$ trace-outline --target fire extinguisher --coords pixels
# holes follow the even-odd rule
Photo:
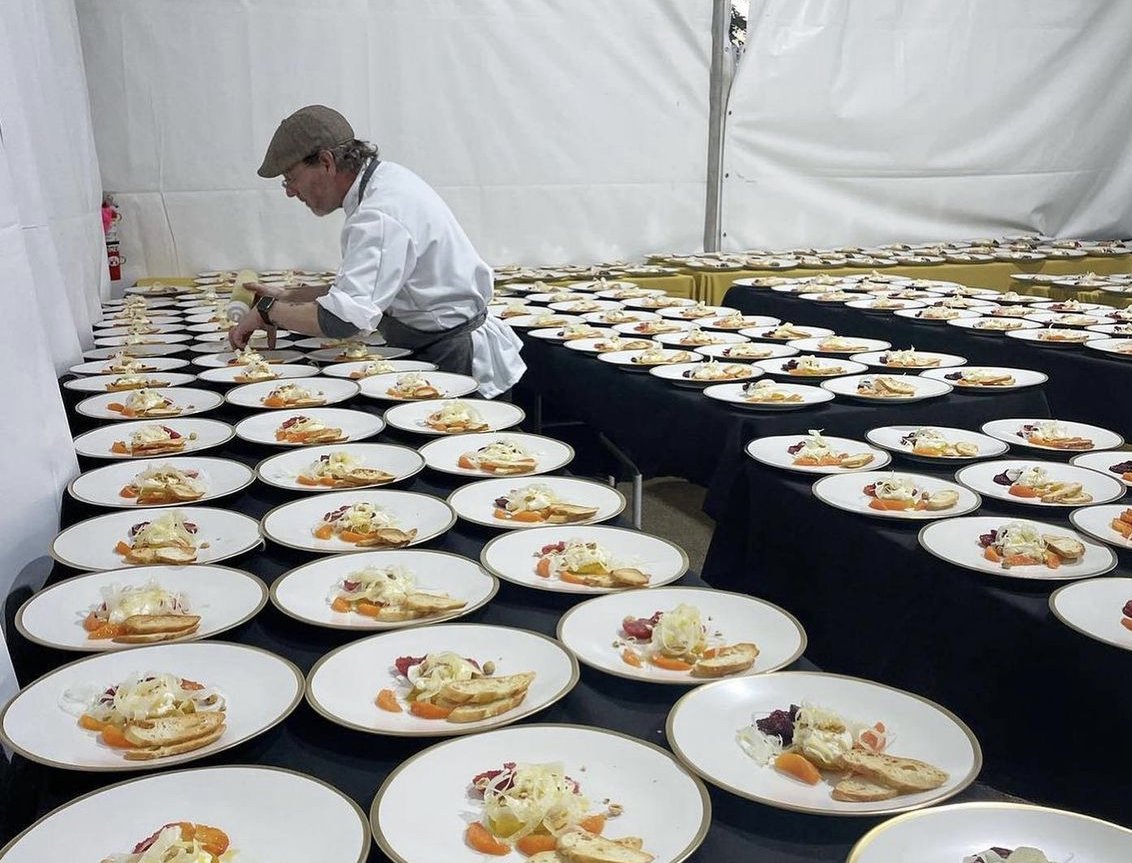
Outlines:
[[[120,214],[111,197],[107,194],[104,198],[102,205],[102,217],[107,253],[109,272],[111,281],[119,281],[122,275],[121,266],[124,260],[120,252],[117,225],[120,219]]]

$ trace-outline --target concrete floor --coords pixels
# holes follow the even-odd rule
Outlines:
[[[688,555],[691,569],[697,573],[701,570],[714,527],[714,521],[701,511],[706,490],[702,487],[674,477],[659,477],[645,481],[643,488],[642,528],[645,532],[665,538],[681,546]],[[617,487],[626,497],[631,497],[631,484],[621,482]]]

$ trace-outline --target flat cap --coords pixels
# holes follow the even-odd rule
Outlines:
[[[299,109],[282,121],[273,136],[262,163],[257,172],[259,176],[266,178],[279,176],[301,160],[322,149],[329,149],[355,139],[354,131],[345,117],[333,109],[322,105],[311,105]]]

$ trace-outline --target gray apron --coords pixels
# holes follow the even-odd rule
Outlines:
[[[480,311],[476,316],[452,329],[439,331],[427,331],[412,327],[384,314],[378,324],[377,330],[389,345],[411,349],[419,359],[437,364],[438,370],[471,376],[473,359],[472,333],[486,321],[487,311]],[[380,161],[374,157],[364,172],[359,187],[358,198],[360,202],[370,179]]]

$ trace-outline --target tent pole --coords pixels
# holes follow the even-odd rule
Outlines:
[[[713,0],[712,27],[712,45],[709,84],[709,102],[706,199],[703,247],[708,252],[719,251],[721,243],[721,211],[723,132],[725,117],[725,67],[726,55],[729,45],[729,32],[731,16],[731,0]]]

